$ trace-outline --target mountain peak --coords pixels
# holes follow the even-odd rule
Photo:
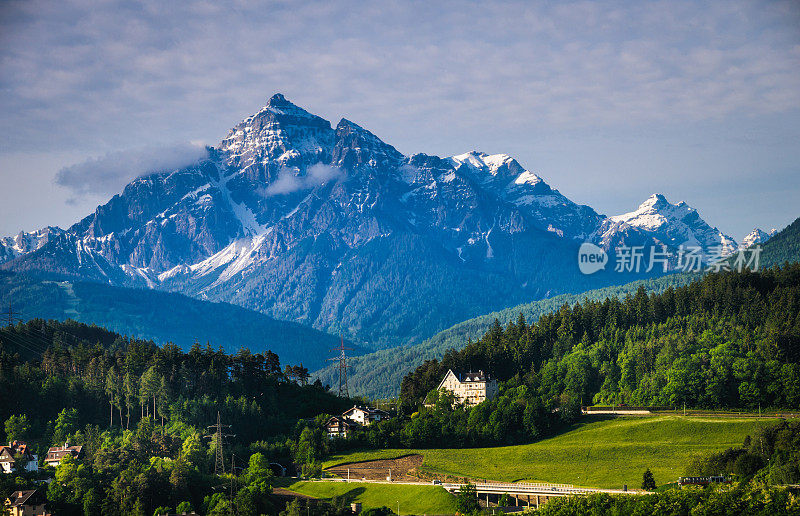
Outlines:
[[[261,163],[275,162],[283,166],[298,166],[304,162],[315,163],[328,153],[333,144],[334,133],[330,122],[309,112],[287,100],[283,94],[276,93],[268,101],[267,105],[232,128],[220,144],[219,150],[228,153],[230,163],[242,168]]]
[[[734,251],[737,243],[729,236],[711,226],[701,218],[696,210],[683,201],[676,204],[671,204],[663,194],[654,193],[634,211],[620,215],[610,217],[611,221],[624,223],[651,233],[660,241],[674,247],[681,244],[692,246],[700,246],[705,249],[722,245],[726,254]]]
[[[507,154],[490,154],[474,150],[463,154],[452,156],[450,159],[453,165],[457,168],[464,166],[479,173],[486,180],[494,180],[507,181],[516,180],[516,184],[521,184],[525,183],[536,184],[542,181],[539,177],[528,171],[513,158]]]
[[[284,95],[280,93],[275,93],[269,100],[267,104],[269,106],[275,107],[289,103],[286,99]]]
[[[388,162],[396,162],[403,159],[403,155],[392,146],[386,143],[370,131],[349,120],[342,118],[336,126],[336,143],[333,153],[333,160],[340,165],[377,164],[384,164]]]
[[[769,240],[773,236],[777,233],[777,229],[774,228],[767,232],[759,228],[754,228],[750,233],[743,237],[740,243],[740,248],[744,249],[757,244],[762,244]]]
[[[336,127],[337,132],[342,131],[364,132],[372,134],[361,126],[343,117],[339,122]]]
[[[672,205],[663,194],[659,193],[652,193],[641,205],[640,203],[639,209],[648,208],[662,208],[668,206],[677,206],[681,204],[676,205]]]

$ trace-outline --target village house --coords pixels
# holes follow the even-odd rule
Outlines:
[[[20,490],[12,493],[10,497],[5,500],[6,511],[12,516],[50,516],[45,507],[46,503],[46,497],[38,490]]]
[[[0,446],[0,470],[4,473],[11,473],[17,470],[20,463],[24,464],[24,470],[28,472],[38,471],[38,455],[31,452],[30,448],[26,443],[14,440],[7,446]]]
[[[340,416],[333,416],[325,424],[327,434],[330,439],[337,438],[347,438],[351,432],[360,426],[368,426],[375,422],[385,420],[390,418],[390,414],[382,410],[368,407],[361,407],[356,405],[346,411]]]
[[[69,457],[79,458],[82,452],[82,446],[71,446],[67,441],[63,447],[50,447],[44,461],[45,465],[50,466],[57,467],[58,465],[64,458]]]
[[[329,439],[340,438],[347,438],[357,425],[346,418],[341,416],[332,416],[327,422],[325,426],[327,435]]]
[[[383,410],[366,407],[353,406],[342,414],[343,417],[364,426],[368,426],[374,422],[389,419],[389,414]]]
[[[490,400],[497,394],[498,388],[496,380],[492,378],[487,374],[482,371],[455,374],[451,368],[447,373],[438,386],[438,390],[446,390],[451,392],[456,396],[457,400],[467,406],[474,406],[486,400]]]

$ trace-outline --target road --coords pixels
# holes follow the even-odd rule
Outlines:
[[[575,494],[582,495],[597,493],[632,495],[646,494],[644,492],[633,490],[622,490],[576,487],[570,484],[530,483],[517,483],[488,482],[474,484],[479,495],[484,494],[506,494],[515,495],[566,496]],[[452,493],[457,493],[464,484],[456,483],[447,483],[433,484],[429,482],[398,481],[380,480],[372,480],[329,478],[322,479],[312,479],[308,481],[323,482],[368,483],[381,484],[427,486],[438,485]]]

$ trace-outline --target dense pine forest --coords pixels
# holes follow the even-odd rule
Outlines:
[[[272,473],[269,462],[278,462],[285,466],[317,460],[321,444],[320,433],[302,430],[319,424],[312,418],[322,413],[339,413],[354,401],[333,396],[319,382],[308,383],[308,370],[298,365],[281,367],[278,356],[270,352],[255,355],[244,349],[234,355],[196,343],[187,353],[172,344],[160,347],[151,342],[124,337],[104,329],[78,323],[35,320],[0,329],[0,413],[4,441],[25,440],[42,458],[50,445],[83,445],[83,457],[65,460],[55,471],[55,479],[46,490],[49,506],[56,514],[151,515],[160,506],[164,513],[191,507],[205,514],[228,514],[233,503],[238,514],[276,513],[269,496]],[[217,443],[207,426],[216,423],[218,414],[232,436],[223,444],[226,473],[235,467],[236,476],[221,479],[214,474]],[[0,499],[14,490],[33,486],[37,475],[0,475]],[[227,489],[217,489],[222,481]]]

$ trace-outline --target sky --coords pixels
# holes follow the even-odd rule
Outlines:
[[[50,225],[68,227],[106,201],[132,178],[162,164],[169,166],[204,152],[203,145],[216,145],[234,124],[258,110],[275,92],[335,124],[343,116],[367,128],[405,154],[421,152],[445,156],[473,150],[509,154],[571,199],[610,216],[633,210],[654,191],[694,206],[705,220],[738,240],[754,227],[783,228],[800,214],[800,1],[464,2],[367,2],[153,2],[4,0],[0,2],[0,236]]]

